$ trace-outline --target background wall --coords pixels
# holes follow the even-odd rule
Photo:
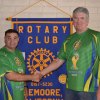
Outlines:
[[[100,0],[47,0],[47,2],[45,0],[0,0],[0,49],[4,45],[4,39],[3,38],[4,38],[4,32],[5,32],[5,30],[7,30],[8,28],[11,28],[11,21],[7,21],[7,20],[5,20],[7,17],[17,17],[17,18],[20,18],[21,17],[21,18],[66,18],[66,17],[69,17],[65,14],[68,13],[69,15],[72,15],[72,11],[73,11],[73,9],[75,9],[76,7],[78,7],[78,6],[84,6],[84,7],[87,7],[90,13],[90,23],[89,23],[89,27],[98,31],[100,31]],[[56,8],[57,8],[59,8],[62,9],[64,12],[66,12],[66,13],[64,13]],[[57,8],[54,7],[50,5],[51,4],[57,7]],[[30,8],[27,9],[26,8],[30,6]],[[50,4],[46,3],[49,2]],[[34,6],[33,4],[35,4]],[[25,11],[24,9],[26,9]],[[33,6],[32,5],[33,5]],[[23,11],[24,10],[24,11]],[[22,12],[21,11],[22,11]],[[16,14],[17,14],[17,15]]]

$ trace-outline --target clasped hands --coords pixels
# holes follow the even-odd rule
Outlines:
[[[32,81],[37,82],[39,82],[43,76],[40,71],[38,71],[36,70],[32,76],[33,77]]]

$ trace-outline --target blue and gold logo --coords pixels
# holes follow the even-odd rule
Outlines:
[[[66,75],[65,74],[61,74],[58,78],[59,82],[62,84],[66,84]]]
[[[30,52],[29,56],[28,54],[27,63],[27,67],[31,74],[32,74],[36,71],[34,70],[38,70],[41,71],[47,67],[48,67],[49,64],[54,60],[55,60],[55,55],[54,57],[52,52],[49,51],[51,50],[45,50],[47,49],[39,48],[41,49],[37,49],[32,52]],[[53,73],[51,72],[48,74],[46,75],[48,76]]]

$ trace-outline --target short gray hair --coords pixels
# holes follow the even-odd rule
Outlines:
[[[80,12],[82,12],[86,14],[89,19],[89,12],[87,8],[83,7],[76,7],[78,8],[74,9],[73,14]]]

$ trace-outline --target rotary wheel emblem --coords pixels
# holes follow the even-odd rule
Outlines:
[[[29,56],[28,54],[27,63],[27,67],[31,74],[33,74],[34,73],[36,69],[40,71],[46,68],[46,66],[47,68],[49,64],[54,60],[55,60],[55,55],[54,57],[52,52],[49,51],[51,50],[47,50],[42,48],[41,49],[37,49],[32,52],[30,52]],[[48,74],[46,75],[48,76],[53,73],[51,72]]]

